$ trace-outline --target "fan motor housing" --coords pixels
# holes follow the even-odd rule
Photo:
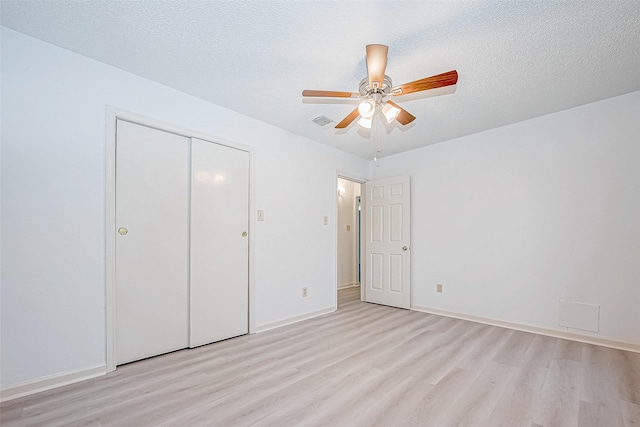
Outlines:
[[[371,87],[368,77],[363,78],[360,83],[359,88],[359,93],[363,96],[367,96],[371,95],[375,93],[379,93],[385,95],[391,94],[392,85],[392,81],[390,77],[386,75],[384,75],[383,83],[380,87],[376,88]]]

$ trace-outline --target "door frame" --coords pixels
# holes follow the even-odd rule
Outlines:
[[[115,262],[115,243],[116,217],[115,212],[116,168],[116,120],[122,120],[191,138],[197,138],[213,143],[248,152],[249,156],[249,210],[248,214],[249,250],[249,262],[248,267],[249,285],[248,329],[250,334],[255,333],[255,317],[254,236],[255,226],[252,213],[255,209],[255,151],[253,147],[148,117],[115,107],[106,105],[106,144],[105,185],[106,189],[105,234],[106,251],[105,264],[105,343],[106,373],[116,370],[116,342],[115,335],[116,331],[115,316],[116,311]]]
[[[335,239],[333,259],[334,265],[334,283],[333,287],[334,301],[334,311],[336,311],[338,306],[337,302],[338,282],[337,260],[338,254],[337,246],[338,246],[338,238],[339,231],[337,223],[338,213],[338,198],[336,195],[336,191],[338,187],[338,179],[343,179],[355,182],[361,185],[361,196],[364,185],[368,180],[365,178],[356,176],[346,172],[336,171],[333,188],[332,192],[334,196],[334,231]],[[364,276],[361,275],[361,280],[360,284],[361,292],[361,300],[364,300],[364,292],[365,286],[363,286]],[[365,224],[364,220],[364,216],[362,216],[361,229],[364,229]],[[361,263],[361,269],[366,268],[364,258]],[[365,244],[362,238],[360,244],[363,251],[365,246]]]

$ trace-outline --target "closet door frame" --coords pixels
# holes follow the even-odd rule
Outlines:
[[[249,297],[248,318],[249,334],[255,333],[254,274],[254,235],[255,225],[252,213],[255,209],[255,197],[254,193],[255,183],[255,152],[252,147],[190,129],[171,124],[107,105],[106,110],[106,152],[105,179],[106,193],[105,232],[106,252],[105,313],[105,325],[106,371],[110,372],[116,370],[116,326],[115,321],[116,307],[115,264],[116,212],[115,184],[116,174],[116,120],[122,120],[191,138],[197,138],[217,144],[249,152],[249,220],[248,224],[249,252],[249,268],[248,275]]]

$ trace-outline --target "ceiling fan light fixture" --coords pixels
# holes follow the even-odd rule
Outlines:
[[[397,118],[401,110],[400,109],[395,107],[388,103],[385,103],[385,104],[382,109],[382,111],[388,123],[390,123]]]
[[[457,84],[458,80],[458,72],[454,70],[413,81],[394,87],[391,78],[385,74],[388,55],[388,46],[376,44],[366,45],[366,57],[367,76],[360,81],[358,92],[350,92],[315,90],[303,90],[302,95],[308,97],[360,98],[361,102],[341,121],[334,128],[339,129],[345,129],[357,119],[359,125],[370,130],[378,108],[378,106],[388,123],[396,121],[401,125],[405,126],[413,122],[416,117],[387,98],[440,88]]]
[[[357,123],[361,126],[365,128],[370,129],[372,125],[372,119],[370,118],[361,117],[358,121]]]
[[[361,116],[366,119],[370,119],[374,115],[375,111],[375,104],[372,100],[368,99],[361,102],[358,107],[358,111],[360,115]]]

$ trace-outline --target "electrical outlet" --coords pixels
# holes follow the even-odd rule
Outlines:
[[[443,291],[443,286],[442,284],[438,284],[436,285],[437,291],[437,293],[442,293]]]
[[[308,295],[308,289],[307,287],[303,287],[302,290],[302,297],[307,297]]]

